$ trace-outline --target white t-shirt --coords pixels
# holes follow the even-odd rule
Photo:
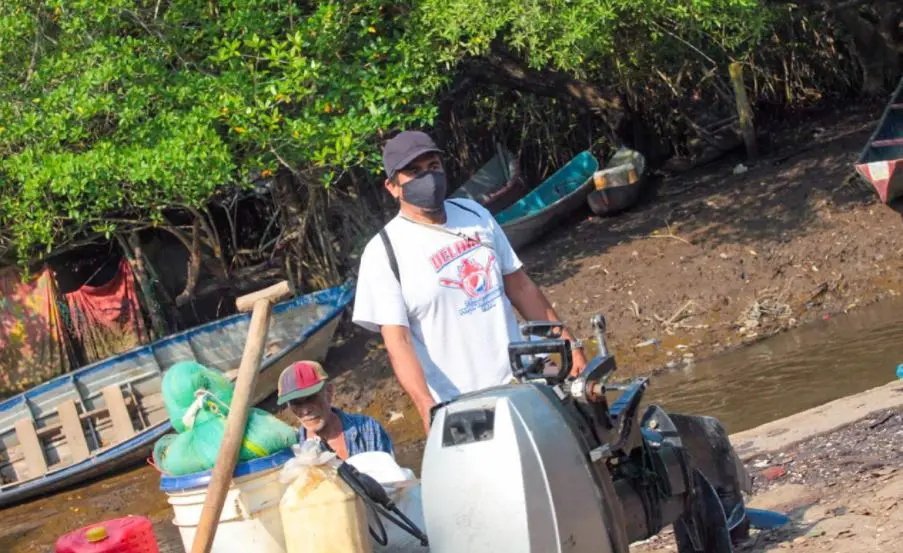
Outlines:
[[[385,227],[397,260],[401,284],[395,279],[383,242],[378,235],[371,239],[363,252],[357,282],[353,322],[369,330],[378,332],[381,325],[407,326],[411,331],[414,347],[432,395],[437,402],[447,401],[461,394],[509,382],[512,376],[507,350],[509,342],[522,339],[513,307],[504,291],[503,276],[517,271],[522,265],[498,223],[486,209],[472,200],[456,199],[445,203],[447,221],[442,227],[466,236],[470,240],[396,216]]]

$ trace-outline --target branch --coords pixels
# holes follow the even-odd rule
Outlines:
[[[200,240],[199,236],[200,232],[200,220],[195,218],[193,223],[192,232],[192,240],[189,249],[190,254],[188,266],[186,286],[182,292],[176,297],[175,302],[177,306],[181,307],[190,301],[194,296],[195,289],[197,285],[201,263]]]
[[[462,69],[473,78],[512,89],[519,89],[540,96],[562,99],[600,117],[607,125],[612,136],[617,136],[616,129],[628,115],[626,107],[617,94],[605,94],[601,88],[588,82],[575,78],[564,72],[531,69],[515,57],[500,53],[492,53],[485,57],[468,59],[461,62]]]
[[[34,73],[37,63],[40,47],[41,28],[40,17],[36,15],[35,18],[35,34],[31,57],[22,88],[27,89],[29,83]]]
[[[220,269],[223,273],[223,277],[228,277],[228,266],[224,258],[223,250],[218,231],[212,221],[212,217],[208,220],[207,216],[191,206],[185,205],[182,207],[190,212],[196,221],[200,223],[206,236],[206,241],[208,245],[213,251],[215,257],[220,264]],[[209,211],[206,212],[209,216]]]
[[[233,277],[226,280],[216,280],[199,285],[195,293],[196,298],[212,294],[235,293],[240,294],[260,289],[262,285],[267,285],[283,279],[284,271],[280,266],[270,267],[269,261],[261,264],[248,267],[235,271]]]

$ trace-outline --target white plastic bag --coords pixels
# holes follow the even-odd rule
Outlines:
[[[340,462],[336,457],[334,452],[326,451],[322,450],[320,440],[316,438],[307,439],[303,442],[292,446],[294,457],[286,462],[283,466],[280,471],[279,479],[282,484],[289,485],[308,471],[310,467],[324,465],[337,466]]]
[[[422,502],[420,490],[420,484],[412,470],[399,466],[393,457],[386,452],[363,452],[348,458],[346,462],[362,473],[369,475],[383,487],[401,512],[405,514],[415,526],[425,533],[426,529],[422,511]],[[373,541],[373,553],[427,553],[430,548],[422,546],[416,538],[387,519],[380,517],[386,531],[387,545],[383,546]]]
[[[395,502],[397,492],[406,488],[417,484],[418,480],[412,470],[399,466],[391,454],[380,451],[370,451],[357,454],[348,458],[346,462],[360,472],[368,475],[378,482]]]

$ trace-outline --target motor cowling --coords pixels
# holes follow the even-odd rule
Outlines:
[[[616,553],[608,534],[605,503],[619,501],[613,496],[605,497],[604,487],[597,483],[600,475],[588,462],[587,447],[574,423],[550,387],[526,384],[499,387],[464,396],[436,411],[425,449],[421,474],[424,518],[433,553],[490,552],[554,553],[566,551],[576,553]]]
[[[669,415],[655,405],[648,408],[641,420],[633,422],[639,436],[626,455],[616,456],[595,438],[591,422],[558,387],[532,383],[497,387],[460,397],[436,410],[425,448],[422,469],[422,486],[424,518],[431,551],[442,553],[465,551],[476,553],[505,551],[557,553],[561,552],[628,553],[630,543],[653,536],[666,526],[675,524],[679,553],[731,553],[730,532],[746,518],[741,493],[745,476],[720,425],[714,418]]]
[[[422,464],[423,513],[431,550],[440,553],[473,552],[572,553],[629,553],[629,544],[655,535],[665,526],[674,525],[678,553],[732,553],[732,538],[743,538],[748,527],[742,492],[748,492],[749,479],[719,422],[711,417],[671,415],[653,404],[640,416],[640,404],[649,379],[641,377],[626,385],[606,384],[617,365],[604,343],[605,320],[600,314],[591,320],[600,351],[576,378],[571,378],[571,343],[560,335],[562,325],[554,321],[535,321],[521,324],[521,334],[540,339],[510,343],[508,349],[513,375],[519,383],[466,394],[435,408]],[[622,394],[609,404],[607,393],[617,390]],[[548,364],[551,355],[559,361]]]

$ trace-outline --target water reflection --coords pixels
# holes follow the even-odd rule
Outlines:
[[[903,359],[903,301],[895,300],[867,308],[859,312],[806,326],[697,364],[653,378],[647,394],[647,403],[654,401],[671,411],[716,416],[732,432],[741,431],[858,392],[887,383],[895,378],[895,368]]]

